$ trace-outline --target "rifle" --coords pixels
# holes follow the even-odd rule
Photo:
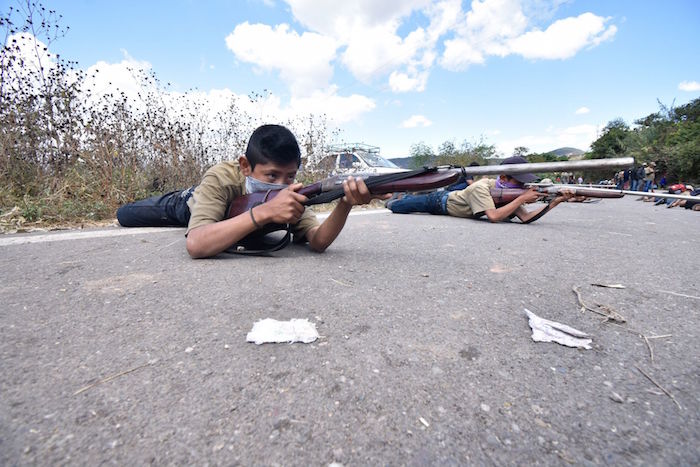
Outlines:
[[[593,198],[621,198],[627,195],[633,196],[674,199],[687,200],[698,200],[698,197],[690,196],[679,194],[652,192],[645,192],[607,188],[593,187],[586,185],[555,184],[528,183],[524,189],[492,189],[491,194],[496,205],[506,204],[516,198],[525,191],[530,188],[534,188],[546,198],[552,198],[558,195],[563,188],[573,192],[574,196],[581,196]]]
[[[581,196],[595,198],[620,198],[625,195],[617,190],[604,189],[570,185],[554,185],[526,184],[526,188],[495,188],[491,189],[491,195],[497,207],[504,205],[512,201],[522,194],[530,189],[534,189],[538,192],[543,194],[543,198],[552,199],[560,194],[562,190],[572,191],[574,196]]]
[[[551,162],[464,167],[447,166],[426,168],[410,171],[402,171],[383,175],[361,174],[351,174],[357,178],[362,178],[372,194],[382,194],[396,192],[421,191],[432,190],[450,185],[456,182],[461,175],[479,175],[512,174],[546,172],[566,170],[580,170],[625,167],[633,165],[633,157],[577,161]],[[289,224],[269,224],[241,240],[226,251],[247,254],[262,254],[278,250],[288,245],[291,237]],[[341,198],[345,194],[341,184],[348,176],[334,176],[301,188],[298,192],[309,199],[303,204],[307,206],[325,203]],[[280,190],[270,190],[266,192],[250,193],[235,199],[229,206],[226,212],[226,218],[231,218],[246,212],[252,208],[274,198]],[[268,234],[279,231],[287,231],[282,239],[269,240]]]
[[[459,172],[453,171],[441,171],[437,168],[423,168],[418,170],[397,172],[383,175],[353,174],[354,178],[362,178],[372,194],[383,194],[395,192],[432,190],[452,184],[459,178]],[[278,250],[288,245],[291,239],[290,224],[268,224],[246,237],[225,251],[233,253],[250,254],[263,254]],[[303,204],[306,206],[327,203],[344,196],[343,182],[348,176],[334,176],[301,188],[298,192],[308,198]],[[270,190],[266,192],[250,193],[235,199],[229,206],[226,212],[226,218],[231,218],[246,212],[256,206],[274,198],[282,190]],[[286,231],[282,239],[271,239],[269,234],[278,231]]]

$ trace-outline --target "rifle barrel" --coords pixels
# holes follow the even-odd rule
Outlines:
[[[585,185],[555,184],[526,184],[531,185],[543,191],[550,189],[554,192],[559,189],[570,189],[577,194],[577,190],[580,192],[599,193],[604,197],[604,195],[610,195],[619,194],[619,198],[625,195],[644,197],[689,200],[700,200],[700,197],[677,194],[653,192],[645,192],[625,190],[621,190],[614,188],[598,188]]]

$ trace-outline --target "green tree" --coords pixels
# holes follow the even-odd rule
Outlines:
[[[439,146],[438,151],[438,157],[442,159],[446,159],[453,158],[458,152],[455,145],[453,141],[445,141]]]
[[[631,156],[638,162],[657,162],[657,173],[664,174],[669,181],[677,181],[696,182],[700,181],[700,98],[679,107],[667,106],[659,101],[659,111],[635,120],[635,128],[630,128],[620,119],[613,120],[606,127],[603,133],[592,145],[592,152],[586,157],[597,158]]]
[[[529,152],[529,148],[523,146],[519,146],[515,148],[514,147],[513,156],[526,157]]]
[[[620,157],[624,156],[627,150],[627,139],[629,131],[629,127],[622,119],[618,118],[609,122],[604,129],[602,134],[591,146],[591,158],[595,159]]]
[[[435,159],[435,155],[431,147],[424,142],[420,142],[411,145],[410,152],[411,158],[411,164],[413,168],[420,168],[420,167],[432,165]]]

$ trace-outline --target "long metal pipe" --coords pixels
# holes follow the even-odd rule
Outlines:
[[[490,166],[471,166],[463,168],[466,173],[472,175],[487,175],[532,173],[555,172],[570,170],[602,169],[628,167],[634,165],[634,160],[631,156],[621,158],[598,159],[575,161],[543,162],[518,164],[506,164]]]
[[[694,200],[698,201],[700,198],[698,197],[684,195],[678,194],[665,193],[651,192],[644,192],[625,190],[612,190],[614,191],[618,191],[626,195],[637,196],[643,196],[655,198],[673,199],[677,199]]]
[[[467,174],[478,176],[484,175],[488,175],[555,172],[570,170],[602,169],[628,167],[634,165],[634,160],[631,156],[621,158],[598,159],[575,161],[541,162],[537,163],[507,164],[488,166],[471,166],[467,167],[441,166],[436,167],[441,171],[448,171],[458,173],[463,171]],[[345,178],[350,175],[356,178],[361,178],[365,179],[377,174],[369,173],[360,172],[334,176],[322,181],[322,191],[325,192],[340,186]]]

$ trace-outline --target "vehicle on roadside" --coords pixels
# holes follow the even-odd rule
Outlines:
[[[365,173],[376,174],[393,173],[407,170],[399,167],[392,162],[380,156],[379,152],[381,148],[361,143],[354,143],[343,145],[331,146],[327,148],[328,155],[321,159],[318,166],[319,169],[326,172],[330,175],[340,175],[356,173]]]

